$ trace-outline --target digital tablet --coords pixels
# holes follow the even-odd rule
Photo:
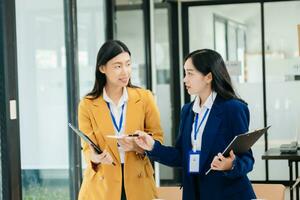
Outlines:
[[[87,136],[78,129],[73,126],[72,124],[68,123],[68,126],[81,138],[86,142],[92,146],[98,154],[101,154],[102,152],[102,150]]]

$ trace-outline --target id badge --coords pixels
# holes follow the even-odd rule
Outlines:
[[[189,161],[188,172],[191,173],[199,173],[200,163],[200,151],[195,151],[195,152],[191,150],[189,153]]]

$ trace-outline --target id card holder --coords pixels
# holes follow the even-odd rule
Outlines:
[[[191,150],[190,152],[189,150],[188,163],[188,172],[191,173],[199,173],[200,171],[200,153],[202,152],[198,151],[195,151]]]

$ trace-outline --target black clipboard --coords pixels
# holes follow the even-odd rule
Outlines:
[[[270,127],[270,126],[264,128],[256,130],[255,131],[242,134],[235,136],[233,139],[225,149],[222,154],[224,157],[228,157],[231,150],[233,150],[234,153],[237,154],[243,153],[249,150],[258,139],[264,134],[265,134]],[[207,175],[211,170],[210,168],[205,174]]]
[[[91,145],[98,154],[101,154],[102,152],[102,150],[87,136],[78,129],[74,127],[71,123],[68,123],[68,126],[81,138],[86,142]]]

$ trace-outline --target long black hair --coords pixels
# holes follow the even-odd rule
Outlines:
[[[228,72],[224,61],[220,54],[215,51],[208,49],[201,49],[191,52],[185,59],[185,61],[190,58],[191,58],[192,62],[196,69],[204,75],[206,75],[209,73],[213,74],[212,75],[212,90],[225,99],[237,99],[245,103],[247,103],[246,102],[236,95],[232,85],[231,79]]]
[[[97,56],[95,72],[95,79],[94,86],[91,92],[90,92],[85,96],[89,99],[95,99],[102,95],[103,89],[106,83],[106,76],[101,71],[100,73],[99,67],[106,64],[107,62],[116,56],[124,52],[127,52],[131,57],[131,53],[126,45],[122,42],[118,40],[109,40],[102,45],[99,50]],[[136,87],[132,85],[130,79],[127,86],[130,87]]]

